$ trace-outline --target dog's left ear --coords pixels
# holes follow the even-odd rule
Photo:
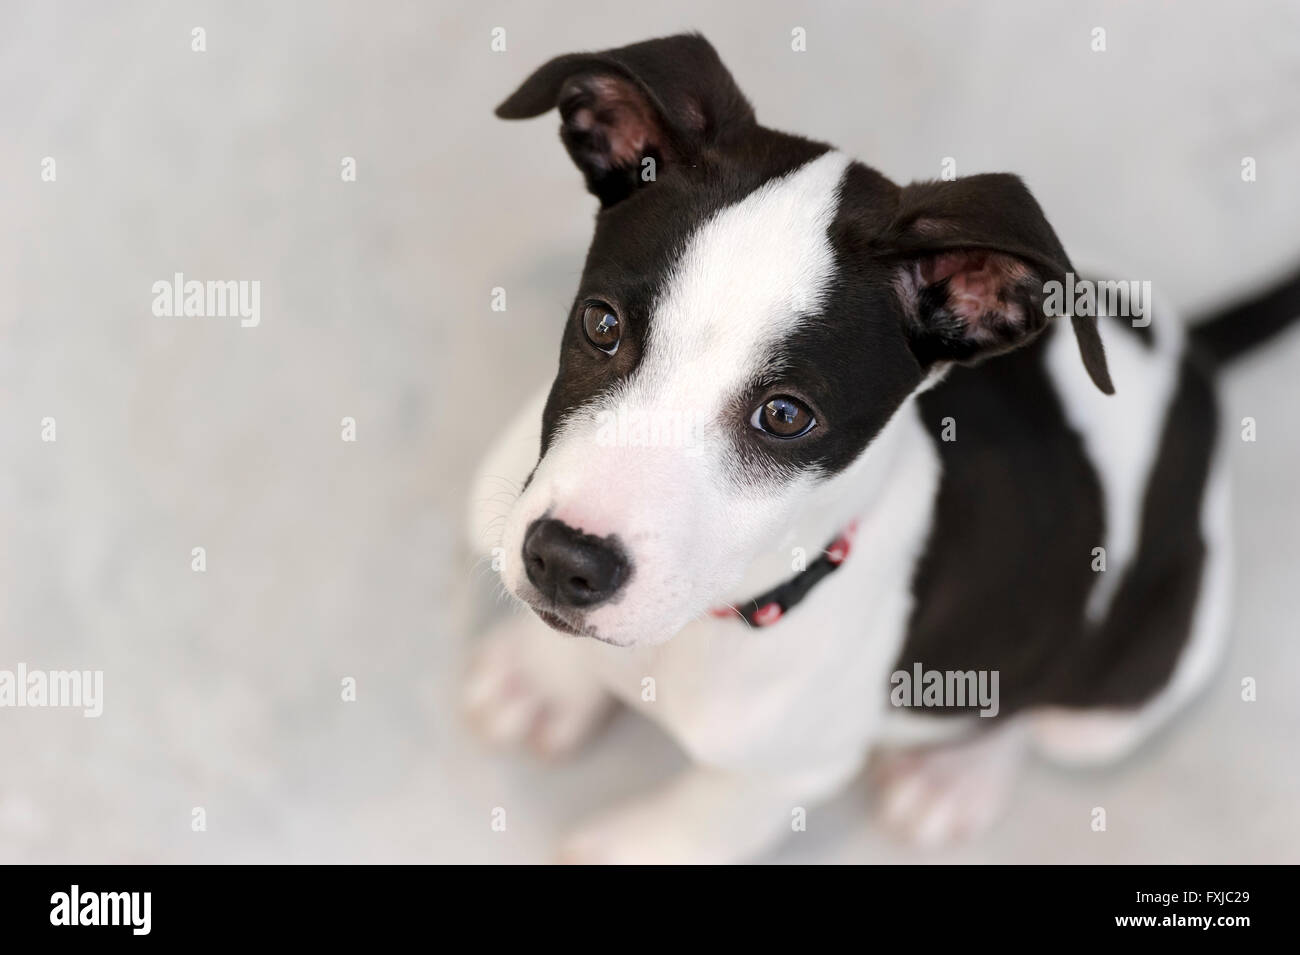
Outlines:
[[[756,124],[753,111],[709,42],[697,34],[681,34],[600,52],[562,55],[539,67],[495,112],[504,119],[532,118],[558,107],[561,117],[561,140],[586,180],[589,189],[606,207],[618,202],[671,167],[694,165],[702,150],[741,135]],[[654,160],[655,177],[646,176],[646,160]]]
[[[1048,282],[1065,282],[1066,273],[1074,271],[1063,248],[1035,199],[1018,177],[1006,174],[982,174],[952,181],[918,183],[900,189],[898,207],[884,238],[889,257],[897,262],[896,287],[907,317],[909,342],[922,368],[946,361],[972,363],[1026,344],[1044,330],[1052,317],[1046,308]],[[1072,316],[1072,324],[1085,367],[1096,386],[1107,395],[1114,393],[1095,317]]]

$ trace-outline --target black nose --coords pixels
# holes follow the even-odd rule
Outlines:
[[[614,537],[601,538],[581,532],[558,520],[544,518],[532,522],[525,535],[522,552],[527,577],[536,587],[558,604],[571,607],[588,607],[603,602],[615,594],[628,576],[629,565]]]

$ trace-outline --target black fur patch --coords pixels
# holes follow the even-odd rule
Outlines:
[[[1102,488],[1080,440],[1066,420],[1043,361],[1048,335],[1026,348],[989,361],[977,370],[955,367],[944,382],[919,397],[920,412],[940,454],[943,470],[931,536],[914,581],[915,607],[896,669],[989,670],[1000,671],[1000,716],[1034,706],[1136,706],[1164,687],[1186,642],[1199,589],[1204,550],[1199,514],[1215,434],[1216,410],[1209,378],[1189,360],[1183,366],[1145,498],[1138,551],[1121,582],[1106,619],[1097,627],[1086,622],[1085,605],[1098,576],[1092,569],[1092,549],[1106,544]],[[955,420],[956,441],[941,441],[945,417]],[[969,714],[970,709],[940,708],[924,712],[935,715]]]
[[[1070,428],[1044,365],[1047,335],[1021,350],[989,360],[977,369],[955,366],[944,381],[918,398],[919,411],[939,453],[943,469],[929,542],[914,577],[915,608],[895,669],[911,669],[914,662],[938,670],[996,670],[1000,672],[1000,712],[1005,715],[1034,702],[1061,655],[1079,640],[1086,601],[1095,580],[1089,566],[1092,548],[1105,543],[1101,487],[1078,436]],[[956,441],[940,440],[949,417],[956,426]],[[953,714],[963,710],[944,709],[926,712]]]

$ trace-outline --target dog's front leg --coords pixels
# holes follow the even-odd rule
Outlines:
[[[776,844],[785,834],[799,830],[808,807],[833,795],[858,769],[858,759],[830,769],[785,775],[739,773],[700,766],[688,770],[661,789],[602,814],[572,834],[561,846],[560,861],[578,864],[720,864],[746,860]]]
[[[464,693],[464,708],[482,736],[496,745],[528,744],[544,755],[558,755],[578,747],[604,720],[615,702],[589,663],[595,644],[557,635],[531,613],[520,613],[500,623],[481,639],[474,651]]]

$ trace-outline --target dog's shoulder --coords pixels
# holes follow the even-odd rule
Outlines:
[[[1151,558],[1142,551],[1142,529],[1160,495],[1178,507],[1195,533],[1203,479],[1169,490],[1150,486],[1169,475],[1170,430],[1205,435],[1193,441],[1198,460],[1208,460],[1213,428],[1212,407],[1182,401],[1189,380],[1203,392],[1206,383],[1187,359],[1183,330],[1172,313],[1161,309],[1137,321],[1103,318],[1100,325],[1117,394],[1100,394],[1079,364],[1067,331],[1058,325],[1023,349],[970,368],[955,367],[942,382],[917,397],[917,411],[940,456],[943,471],[928,542],[913,581],[914,610],[899,663],[953,670],[998,669],[1002,672],[1003,713],[1041,702],[1062,661],[1082,651],[1089,633],[1105,621],[1125,576],[1146,570]],[[1180,645],[1172,642],[1165,654],[1173,667]]]
[[[954,367],[942,382],[918,396],[917,409],[940,457],[942,473],[928,542],[913,580],[914,610],[898,667],[906,670],[916,663],[939,670],[1000,670],[1004,713],[1015,710],[1017,689],[1034,683],[1050,668],[1063,640],[1070,640],[1079,630],[1092,580],[1088,567],[1088,553],[1103,542],[1104,516],[1101,481],[1082,438],[1071,426],[1052,373],[1050,352],[1065,335],[1058,327],[1022,349],[972,367]]]

